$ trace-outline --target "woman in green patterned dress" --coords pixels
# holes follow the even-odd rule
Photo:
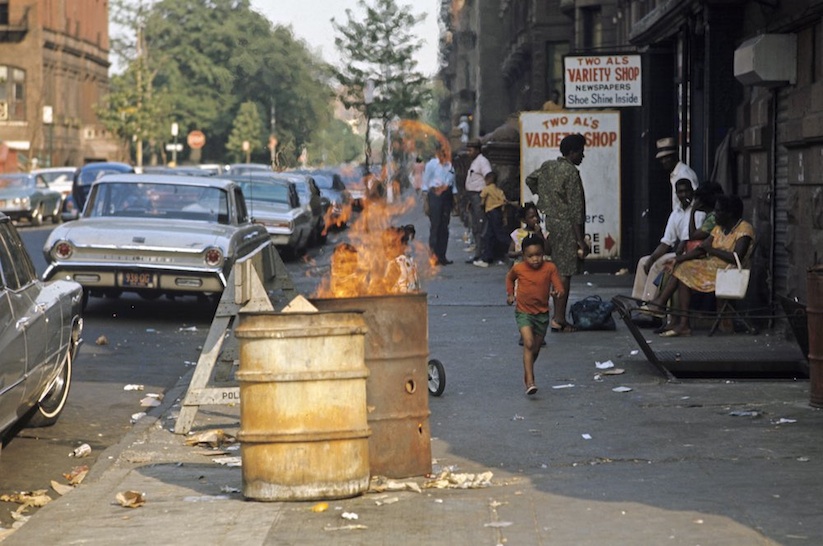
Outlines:
[[[554,297],[554,312],[550,325],[552,332],[573,332],[577,330],[566,321],[566,314],[571,276],[582,272],[583,259],[590,253],[590,248],[585,239],[585,195],[578,168],[584,158],[585,136],[578,134],[565,136],[560,144],[560,152],[562,157],[544,162],[540,167],[526,178],[526,184],[532,192],[539,197],[537,206],[545,216],[546,227],[551,245],[552,259],[558,269],[564,285],[563,295]]]

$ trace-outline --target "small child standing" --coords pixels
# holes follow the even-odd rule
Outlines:
[[[562,296],[564,292],[564,285],[555,265],[544,260],[544,240],[536,235],[529,235],[522,241],[523,260],[512,267],[506,277],[507,304],[511,305],[516,301],[515,317],[523,342],[523,355],[524,377],[527,396],[537,393],[534,376],[534,364],[540,352],[540,348],[550,323],[549,306],[549,298],[553,295]],[[515,297],[515,282],[517,289]]]
[[[536,204],[530,201],[522,205],[518,212],[518,219],[525,225],[512,231],[510,235],[511,241],[508,253],[509,258],[515,259],[517,261],[522,261],[522,241],[529,235],[533,234],[544,240],[544,254],[550,255],[550,250],[547,238],[540,224],[540,218]]]
[[[481,200],[486,216],[486,226],[482,238],[482,254],[479,259],[474,261],[473,265],[480,267],[488,267],[495,259],[499,253],[497,249],[502,245],[504,253],[508,247],[509,235],[504,226],[504,206],[510,204],[504,192],[497,185],[497,173],[492,171],[485,175],[485,181],[486,185],[480,193]]]

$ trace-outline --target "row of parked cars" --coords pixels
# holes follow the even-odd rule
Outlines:
[[[36,426],[54,423],[65,405],[71,381],[72,365],[82,330],[82,311],[91,296],[115,297],[129,291],[148,299],[189,295],[213,301],[222,294],[234,263],[271,242],[285,252],[297,255],[313,244],[323,244],[329,226],[345,227],[350,199],[340,177],[328,172],[274,172],[266,168],[239,165],[213,177],[190,170],[137,175],[128,164],[94,163],[79,169],[49,169],[23,175],[0,175],[0,185],[9,190],[19,178],[40,191],[42,198],[25,195],[1,197],[0,232],[0,355],[0,438],[22,422]],[[40,279],[11,220],[25,219],[37,224],[48,218],[57,223],[42,249],[48,266]]]

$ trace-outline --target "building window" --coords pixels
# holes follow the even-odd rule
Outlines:
[[[9,16],[9,5],[8,0],[0,0],[0,25],[10,25]]]
[[[564,77],[564,58],[569,52],[569,46],[568,42],[547,42],[546,47],[547,58],[546,75],[547,79],[546,83],[547,99],[551,99],[553,90],[559,91],[561,99],[563,95]]]
[[[594,49],[602,46],[602,21],[601,10],[599,6],[596,7],[587,7],[581,9],[582,21],[582,47],[586,49]]]
[[[0,65],[0,120],[15,120],[22,121],[26,119],[25,114],[25,85],[26,75],[24,70],[9,66]]]

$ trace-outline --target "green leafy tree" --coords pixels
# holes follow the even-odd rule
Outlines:
[[[332,119],[326,128],[315,133],[315,138],[307,145],[307,154],[311,165],[316,166],[341,164],[359,160],[361,156],[363,143],[361,138],[353,132],[349,124],[339,119]]]
[[[393,0],[373,0],[372,4],[359,0],[357,4],[362,12],[361,18],[356,18],[351,9],[346,10],[346,22],[339,23],[332,18],[332,24],[337,34],[335,44],[342,57],[342,66],[335,71],[335,77],[343,89],[340,99],[347,108],[355,108],[369,118],[381,119],[383,127],[383,140],[388,143],[389,123],[396,118],[417,119],[431,94],[427,78],[417,70],[416,54],[423,45],[414,34],[414,27],[426,18],[425,14],[413,14],[411,5],[399,5]],[[366,94],[367,82],[373,82],[373,97]],[[387,159],[384,153],[383,162]]]
[[[240,105],[250,101],[256,104],[267,131],[274,132],[280,143],[277,150],[295,150],[296,155],[327,122],[331,92],[328,83],[328,69],[311,54],[303,43],[295,39],[290,29],[272,25],[265,17],[251,9],[249,0],[160,0],[153,4],[146,25],[147,42],[152,51],[163,51],[155,84],[169,90],[174,114],[184,130],[200,129],[208,136],[204,156],[222,158]],[[255,160],[268,162],[270,152],[264,147],[253,154]],[[296,162],[297,155],[282,158],[287,165]]]
[[[125,71],[121,74],[113,76],[110,82],[110,93],[101,104],[95,105],[97,115],[107,129],[118,136],[125,144],[134,143],[135,161],[138,166],[143,166],[144,146],[152,156],[152,163],[157,162],[154,158],[170,127],[168,95],[163,90],[157,88],[154,83],[157,72],[154,60],[147,47],[144,31],[148,12],[147,3],[142,1],[135,4],[118,0],[113,3],[113,20],[126,30],[112,41],[118,61],[126,65]]]
[[[226,146],[227,151],[238,161],[249,161],[251,155],[263,149],[263,123],[256,104],[250,100],[240,105],[239,111],[228,139]],[[244,150],[243,142],[247,143],[247,149]]]

